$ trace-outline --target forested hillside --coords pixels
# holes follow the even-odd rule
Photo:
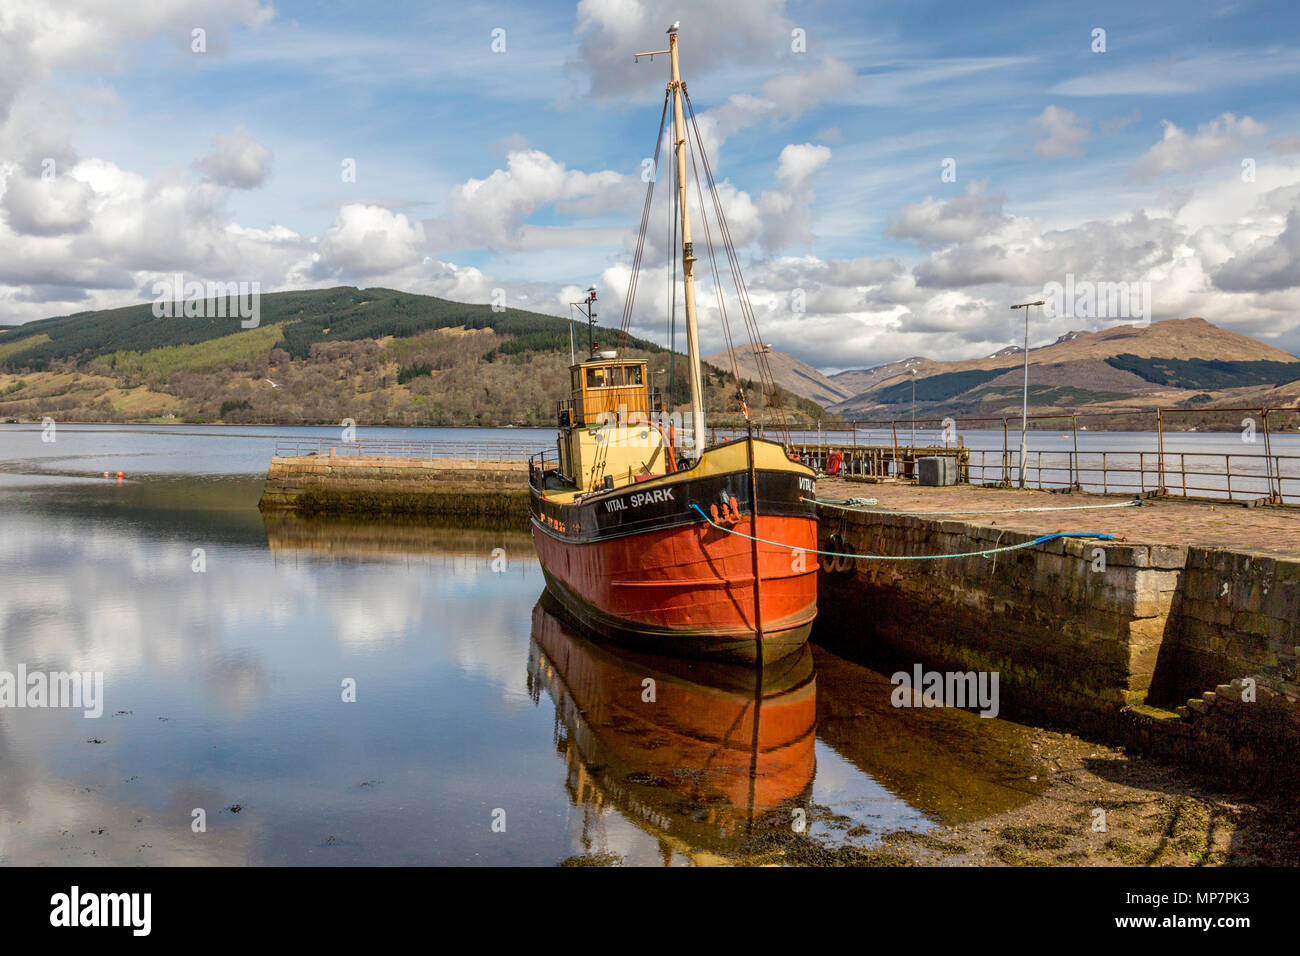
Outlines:
[[[47,319],[0,332],[0,417],[87,421],[183,420],[196,422],[333,423],[349,417],[359,423],[456,425],[548,424],[554,420],[555,401],[567,394],[570,335],[567,319],[521,310],[494,311],[489,307],[388,290],[344,288],[263,295],[258,328],[241,329],[238,318],[157,318],[149,304]],[[738,409],[732,375],[706,365],[705,378],[710,417]],[[651,385],[666,390],[669,353],[654,343],[632,338],[627,353],[648,359]],[[818,405],[785,392],[782,403],[808,417],[823,414]],[[676,404],[688,394],[683,360],[674,363]],[[603,327],[596,332],[601,343],[614,344],[618,333]],[[585,328],[577,328],[578,344],[585,342]],[[747,383],[752,405],[758,389]]]

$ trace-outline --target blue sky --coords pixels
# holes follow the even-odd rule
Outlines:
[[[1284,3],[902,4],[585,0],[581,3],[379,4],[172,0],[151,10],[112,11],[86,0],[9,0],[0,16],[0,105],[0,259],[0,322],[147,300],[153,279],[179,269],[199,279],[261,281],[263,290],[344,284],[383,285],[477,302],[504,288],[508,303],[562,314],[576,289],[596,280],[608,315],[620,308],[642,198],[641,159],[651,154],[667,73],[666,57],[634,64],[632,53],[664,47],[667,23],[682,19],[682,60],[766,339],[821,368],[853,367],[915,354],[970,358],[1009,343],[1014,330],[1006,308],[1070,273],[1085,281],[1151,283],[1151,319],[1197,315],[1292,350],[1300,349],[1300,125],[1294,92],[1300,72],[1300,14]],[[667,209],[660,196],[635,318],[642,333],[659,335],[666,306]],[[1042,318],[1036,339],[1112,324],[1120,317],[1068,314]],[[722,346],[711,288],[702,283],[704,347]],[[193,28],[206,29],[206,52],[191,50]],[[793,289],[806,291],[807,311],[791,309]],[[346,159],[356,160],[356,182],[339,176]],[[955,181],[941,179],[944,160],[953,160]],[[52,158],[57,181],[40,178]]]

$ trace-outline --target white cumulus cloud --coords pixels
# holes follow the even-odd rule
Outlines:
[[[334,221],[318,243],[320,260],[318,274],[345,273],[352,275],[367,275],[394,270],[420,260],[425,234],[421,223],[412,223],[403,215],[379,206],[362,204],[347,204],[341,207]]]
[[[216,183],[237,188],[248,189],[262,185],[269,175],[272,161],[272,154],[270,150],[255,140],[244,126],[238,125],[229,133],[218,134],[214,139],[214,151],[198,162],[198,168]]]
[[[1162,139],[1142,156],[1132,168],[1131,177],[1140,181],[1146,181],[1172,171],[1185,172],[1193,168],[1231,156],[1240,154],[1249,138],[1266,132],[1266,127],[1247,116],[1237,119],[1232,113],[1224,113],[1219,117],[1198,127],[1196,133],[1189,135],[1170,121],[1163,121],[1164,131]]]
[[[1083,144],[1089,137],[1086,121],[1070,111],[1050,104],[1044,109],[1043,113],[1031,120],[1031,128],[1043,138],[1034,143],[1034,154],[1044,159],[1056,159],[1083,155]]]

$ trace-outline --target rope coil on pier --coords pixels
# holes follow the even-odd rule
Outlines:
[[[696,511],[709,525],[718,530],[750,540],[796,551],[828,557],[889,561],[934,560],[969,557],[980,557],[1027,548],[1060,538],[1089,538],[1103,540],[1113,540],[1113,535],[1104,533],[1078,532],[1060,532],[1044,535],[1026,542],[976,551],[933,555],[875,555],[834,552],[794,547],[788,544],[751,536],[715,523],[698,505],[693,503],[689,506]]]

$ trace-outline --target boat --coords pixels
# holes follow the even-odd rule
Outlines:
[[[673,282],[680,254],[690,396],[689,423],[651,392],[646,359],[628,355],[627,337],[654,186],[651,176],[618,342],[610,349],[595,341],[594,285],[580,303],[588,321],[588,347],[580,360],[571,341],[569,396],[557,401],[557,447],[530,459],[531,532],[548,589],[571,619],[597,635],[656,653],[762,665],[795,653],[806,644],[817,610],[815,472],[795,459],[764,346],[756,326],[719,201],[712,204],[717,234],[726,246],[739,305],[750,336],[766,407],[766,419],[749,406],[738,368],[736,402],[746,421],[743,432],[713,443],[707,442],[686,162],[688,149],[702,159],[711,196],[717,192],[679,67],[677,23],[669,31],[669,48],[635,56],[669,55],[671,68],[654,160],[657,166],[670,101],[673,115],[674,231],[680,231],[680,248],[674,243]],[[712,256],[712,234],[702,188],[698,188],[706,242]],[[721,287],[718,283],[719,314],[731,342]],[[781,440],[766,436],[774,428]]]

